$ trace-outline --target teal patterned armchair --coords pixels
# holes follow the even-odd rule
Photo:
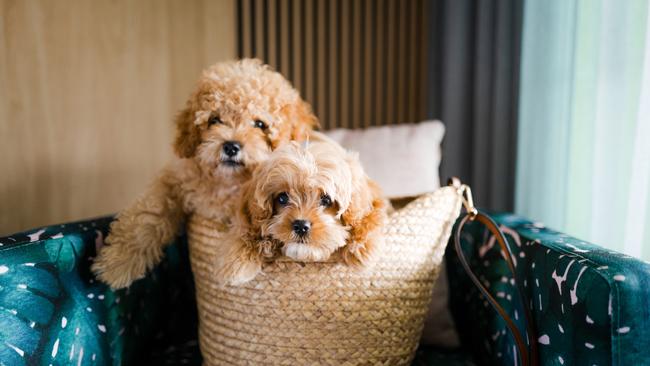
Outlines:
[[[127,290],[114,292],[94,279],[89,269],[96,251],[102,244],[112,217],[52,226],[0,238],[0,365],[199,365],[201,360],[196,339],[197,317],[185,238],[181,237],[167,249],[165,261],[144,279],[137,282]],[[513,244],[518,278],[523,280],[528,304],[520,304],[513,295],[513,281],[497,247],[485,229],[473,222],[462,236],[463,245],[475,271],[516,321],[522,321],[522,306],[529,306],[533,311],[540,352],[540,365],[650,365],[650,264],[578,240],[509,214],[499,214],[494,216]],[[421,346],[413,365],[515,365],[514,343],[503,322],[487,303],[462,270],[450,245],[447,254],[451,309],[461,336],[462,347],[454,351]]]

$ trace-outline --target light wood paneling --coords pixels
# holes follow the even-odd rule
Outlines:
[[[202,69],[213,62],[236,57],[235,0],[206,1],[194,0],[93,0],[20,0],[14,1],[0,0],[0,235],[37,226],[115,212],[134,198],[171,156],[172,117],[183,105]]]

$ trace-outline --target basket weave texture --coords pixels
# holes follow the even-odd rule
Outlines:
[[[300,263],[281,258],[263,266],[263,272],[252,281],[240,286],[218,285],[212,276],[210,258],[214,248],[224,235],[224,227],[195,215],[189,220],[188,229],[191,260],[195,278],[199,318],[199,339],[205,365],[406,365],[411,362],[419,341],[432,292],[433,283],[437,277],[452,227],[459,214],[461,202],[455,188],[445,187],[431,193],[422,195],[401,209],[391,213],[384,231],[385,241],[374,265],[362,270],[350,268],[335,261],[315,263]]]

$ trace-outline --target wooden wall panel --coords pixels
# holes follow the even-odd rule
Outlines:
[[[238,55],[259,58],[272,65],[290,79],[312,105],[324,128],[346,127],[353,128],[419,121],[425,117],[426,93],[426,32],[428,21],[427,0],[237,0],[238,14],[237,20],[240,31]]]
[[[132,200],[171,156],[172,117],[183,105],[202,69],[213,62],[236,57],[236,0],[205,1],[145,0],[59,0],[0,0],[0,235],[37,226],[114,212]]]

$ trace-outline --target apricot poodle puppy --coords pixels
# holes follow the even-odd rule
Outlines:
[[[261,270],[263,262],[281,255],[303,262],[339,260],[349,265],[364,266],[370,262],[376,249],[381,243],[381,229],[386,217],[385,206],[380,187],[366,176],[356,154],[348,152],[335,143],[321,141],[302,144],[290,143],[273,152],[268,160],[257,168],[251,180],[244,185],[236,218],[227,238],[219,247],[215,263],[216,278],[223,283],[238,285],[253,279]]]
[[[255,166],[264,161],[274,149],[290,140],[303,140],[318,122],[309,105],[300,98],[299,94],[284,77],[256,60],[245,59],[237,62],[218,63],[204,71],[196,89],[176,119],[176,134],[174,149],[178,159],[167,166],[144,194],[118,215],[117,220],[111,224],[110,233],[92,268],[99,278],[114,288],[122,288],[141,278],[161,260],[164,248],[179,232],[188,215],[196,214],[228,225],[233,212],[234,203],[242,184],[249,179]]]

